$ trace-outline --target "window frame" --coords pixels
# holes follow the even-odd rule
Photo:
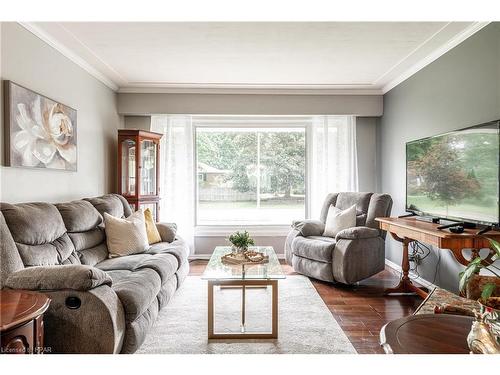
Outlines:
[[[305,189],[304,216],[306,219],[310,218],[310,199],[309,195],[310,189],[310,166],[311,158],[310,135],[311,127],[313,123],[314,116],[193,116],[193,133],[194,167],[193,169],[195,185],[194,192],[194,199],[195,203],[194,212],[195,236],[200,236],[207,237],[225,235],[230,232],[244,228],[249,230],[254,234],[266,236],[287,235],[291,224],[236,224],[232,225],[222,224],[202,224],[198,223],[199,185],[197,178],[197,170],[198,160],[197,143],[198,129],[208,128],[217,129],[244,128],[248,129],[271,128],[299,128],[304,130],[305,138]],[[290,221],[295,219],[290,217]]]

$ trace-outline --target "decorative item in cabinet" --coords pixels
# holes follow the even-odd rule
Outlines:
[[[133,210],[150,208],[157,220],[159,220],[159,170],[160,141],[162,134],[140,130],[124,129],[118,129],[118,172],[119,176],[118,187],[119,193],[125,197]]]

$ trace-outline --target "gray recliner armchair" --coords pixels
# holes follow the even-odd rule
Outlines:
[[[292,266],[296,272],[321,280],[331,282],[340,282],[346,284],[352,284],[369,277],[383,270],[385,266],[385,232],[379,229],[375,217],[389,217],[392,207],[392,198],[386,194],[355,192],[330,193],[326,198],[321,211],[320,220],[306,220],[294,222],[285,242],[285,253],[287,263]],[[335,238],[323,236],[328,210],[331,205],[343,210],[356,204],[356,226],[340,231]]]

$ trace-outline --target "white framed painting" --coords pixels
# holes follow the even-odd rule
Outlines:
[[[4,94],[5,100],[4,109],[6,165],[13,167],[52,169],[68,171],[77,171],[77,111],[74,109],[10,81],[4,81]]]

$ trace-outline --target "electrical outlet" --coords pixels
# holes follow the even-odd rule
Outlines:
[[[419,254],[415,254],[414,261],[417,265],[420,265],[422,260],[421,257],[421,255]]]

